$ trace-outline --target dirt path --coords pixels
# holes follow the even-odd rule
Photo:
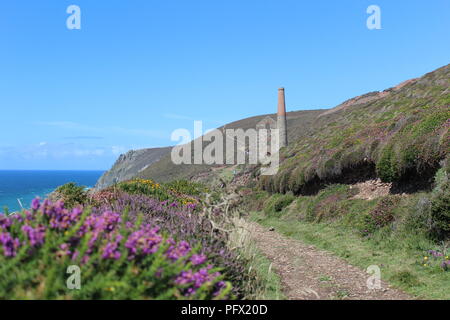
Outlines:
[[[381,282],[381,289],[367,289],[367,279],[371,276],[363,270],[353,266],[331,254],[296,240],[285,237],[275,231],[271,231],[255,223],[250,223],[252,237],[258,247],[272,262],[273,268],[281,277],[285,295],[291,300],[332,299],[379,300],[397,300],[412,299],[412,297],[396,289],[391,288],[387,283]]]

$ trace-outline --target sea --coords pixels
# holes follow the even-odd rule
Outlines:
[[[97,181],[105,171],[31,171],[6,171],[0,170],[0,213],[4,213],[5,206],[10,213],[21,210],[22,208],[29,208],[32,200],[36,197],[43,199],[50,193],[55,190],[58,186],[71,182],[90,188],[94,187]]]

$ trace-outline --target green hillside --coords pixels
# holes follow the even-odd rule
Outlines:
[[[176,165],[172,163],[170,153],[168,153],[158,161],[154,163],[139,174],[139,177],[164,182],[179,179],[188,179],[200,174],[210,172],[214,166],[208,165],[188,165],[186,164]],[[292,128],[288,133],[288,138],[293,141],[305,136],[308,134],[309,129],[316,119],[324,110],[310,110],[306,111],[299,111],[289,112],[287,115],[288,126]],[[276,115],[272,114],[268,115],[262,115],[248,118],[233,122],[217,129],[221,130],[241,128],[245,130],[252,128],[256,128],[257,123],[266,117],[269,116],[276,120]]]
[[[448,130],[450,123],[450,64],[418,79],[411,80],[399,86],[380,92],[371,93],[348,101],[316,118],[308,134],[293,142],[282,152],[283,161],[277,175],[263,178],[261,182],[263,188],[271,192],[286,192],[291,191],[295,194],[306,194],[317,191],[327,183],[354,180],[362,180],[371,176],[378,176],[384,181],[394,182],[399,189],[420,188],[429,185],[437,169],[445,162],[448,170],[449,166],[450,137]]]

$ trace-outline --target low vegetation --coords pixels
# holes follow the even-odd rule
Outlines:
[[[423,192],[407,195],[389,195],[370,200],[354,198],[358,191],[348,185],[338,184],[330,185],[315,195],[307,196],[299,196],[290,204],[274,215],[272,210],[254,211],[252,218],[264,225],[284,234],[333,252],[364,269],[373,264],[380,266],[383,278],[398,287],[420,298],[449,299],[448,284],[450,280],[450,262],[449,253],[450,241],[447,228],[450,226],[449,209],[448,172],[441,168],[436,174],[433,192]],[[247,207],[251,210],[257,209],[262,204],[276,203],[283,195],[266,193],[264,197],[260,191],[257,196],[247,197]]]
[[[84,188],[71,184],[58,188],[60,199],[55,202],[34,200],[30,209],[14,215],[0,215],[0,298],[17,299],[240,299],[256,297],[264,298],[277,288],[276,276],[262,272],[262,266],[255,268],[254,259],[264,259],[259,255],[248,255],[242,245],[232,244],[230,232],[236,230],[226,202],[220,205],[216,204],[220,197],[213,193],[204,194],[208,189],[199,184],[183,181],[161,184],[146,180],[132,180],[101,191],[84,193]],[[80,269],[81,290],[72,290],[67,287],[68,276],[67,271],[72,265]],[[67,199],[74,200],[68,208],[63,202]],[[272,285],[268,286],[262,279],[270,279]],[[183,199],[195,199],[195,205],[191,202]],[[83,198],[78,197],[83,189]]]
[[[75,183],[71,182],[57,188],[50,196],[50,199],[54,200],[56,199],[60,200],[64,202],[66,208],[72,208],[78,205],[84,204],[88,199],[88,194],[85,186],[79,186]]]
[[[205,188],[198,184],[179,181],[162,186],[148,181],[133,181],[117,187],[79,197],[82,188],[71,184],[58,188],[61,199],[55,202],[34,200],[30,209],[11,216],[0,215],[0,297],[11,299],[215,299],[243,298],[249,295],[254,275],[248,270],[245,259],[228,248],[228,234],[218,227],[220,219],[211,220],[203,214],[200,199]],[[67,268],[73,265],[81,269],[81,290],[71,290],[67,288]],[[167,201],[176,194],[182,198],[195,197],[197,205],[182,201]],[[63,202],[68,199],[73,200],[69,209]]]
[[[125,211],[120,212],[76,208],[69,210],[65,208],[62,202],[52,203],[47,200],[41,204],[38,199],[33,201],[31,210],[8,217],[0,216],[0,241],[1,245],[0,268],[0,297],[4,299],[21,299],[25,298],[38,299],[135,299],[150,298],[154,299],[201,298],[225,298],[230,294],[231,284],[224,281],[219,269],[198,248],[183,240],[176,240],[169,232],[149,223],[143,223],[141,218],[131,219]],[[71,290],[67,283],[70,279],[65,276],[72,267],[81,268],[79,290]]]
[[[194,207],[198,205],[200,196],[209,190],[207,188],[199,184],[188,182],[185,180],[179,180],[163,184],[157,183],[152,180],[146,179],[134,179],[132,180],[121,182],[109,189],[120,190],[130,194],[142,194],[159,200],[160,201],[166,201],[172,203],[179,203],[183,205],[189,205]]]

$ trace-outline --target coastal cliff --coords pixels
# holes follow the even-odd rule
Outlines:
[[[99,190],[107,187],[119,182],[134,178],[138,174],[152,164],[160,160],[164,155],[169,154],[172,147],[163,147],[161,148],[152,148],[136,150],[132,150],[119,156],[111,169],[103,174],[96,184],[95,189]]]

